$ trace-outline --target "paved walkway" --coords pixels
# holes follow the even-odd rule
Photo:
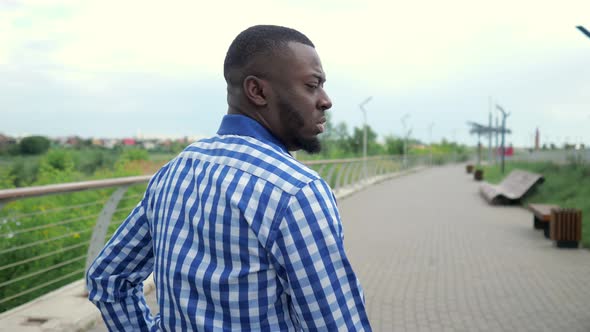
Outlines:
[[[538,231],[533,230],[531,213],[519,207],[496,207],[487,205],[478,193],[478,185],[460,166],[449,166],[424,171],[379,184],[341,201],[340,206],[345,229],[345,242],[350,258],[365,289],[370,318],[375,331],[590,331],[590,251],[558,249]]]
[[[378,184],[339,201],[345,232],[345,247],[364,288],[371,322],[375,331],[454,331],[590,331],[590,251],[557,249],[540,232],[532,229],[532,214],[519,207],[495,207],[487,205],[478,193],[478,184],[464,172],[464,166],[447,166],[423,171]],[[92,332],[106,331],[105,326],[97,325]],[[152,293],[150,303],[154,302]]]

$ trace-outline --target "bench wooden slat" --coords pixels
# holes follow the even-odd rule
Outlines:
[[[531,212],[540,220],[545,222],[549,222],[551,219],[551,209],[558,209],[559,207],[558,205],[550,204],[529,204],[528,207]]]
[[[518,201],[524,197],[528,193],[537,185],[543,183],[544,179],[542,175],[522,170],[513,170],[499,185],[492,185],[486,182],[480,186],[480,192],[485,199],[492,204],[510,203]]]

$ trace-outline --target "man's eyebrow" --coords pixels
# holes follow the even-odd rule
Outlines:
[[[322,83],[326,82],[326,79],[324,75],[323,74],[319,74],[315,73],[311,75],[313,76],[313,77],[318,79],[320,83]]]

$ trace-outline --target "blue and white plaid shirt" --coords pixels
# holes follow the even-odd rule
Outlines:
[[[279,141],[253,119],[239,115],[225,115],[217,136],[196,142],[188,147],[153,176],[141,201],[122,224],[91,266],[87,274],[89,297],[98,307],[108,328],[113,331],[298,331],[302,330],[347,331],[371,330],[365,308],[363,292],[344,251],[342,226],[333,193],[325,181],[315,172],[293,158]],[[143,295],[142,281],[153,271],[160,313],[152,318]]]

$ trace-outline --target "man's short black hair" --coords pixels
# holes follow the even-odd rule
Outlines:
[[[255,59],[261,55],[271,55],[275,53],[286,46],[288,42],[297,42],[316,48],[310,39],[300,32],[296,30],[282,26],[268,25],[255,25],[241,32],[234,40],[228,49],[224,63],[224,75],[226,82],[230,85],[241,84],[246,75],[257,74],[248,72],[247,68]],[[249,68],[255,70],[257,69]]]

